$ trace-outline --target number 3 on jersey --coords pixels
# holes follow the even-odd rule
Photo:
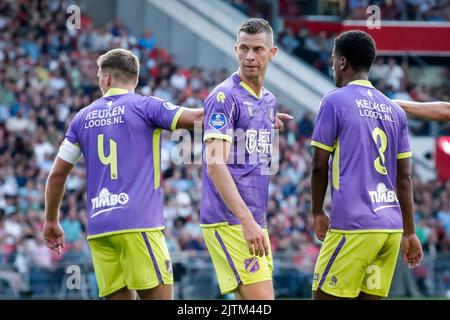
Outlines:
[[[113,139],[109,139],[109,149],[110,151],[108,156],[106,157],[104,153],[104,134],[99,134],[97,140],[97,144],[98,156],[102,164],[106,165],[106,166],[110,165],[110,174],[111,180],[113,180],[118,179],[118,175],[117,154],[117,144]]]
[[[387,175],[387,170],[385,166],[385,150],[386,152],[388,142],[386,133],[383,130],[378,127],[376,127],[372,132],[372,136],[375,143],[377,145],[378,149],[379,156],[374,160],[374,164],[375,170],[379,173],[383,175]],[[378,138],[379,136],[380,140],[381,145],[378,147]]]

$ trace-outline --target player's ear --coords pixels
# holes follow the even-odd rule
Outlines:
[[[105,82],[107,86],[110,86],[112,81],[112,78],[110,73],[105,73]]]
[[[340,57],[340,61],[339,59],[340,65],[340,69],[341,71],[345,71],[347,69],[348,65],[348,61],[346,57]]]
[[[275,46],[273,46],[270,50],[270,60],[272,60],[276,54],[278,50],[279,49]]]

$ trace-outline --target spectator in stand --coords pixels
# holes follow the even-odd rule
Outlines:
[[[293,28],[286,28],[285,34],[282,37],[281,43],[283,47],[287,50],[287,52],[292,54],[293,53],[297,50],[300,44],[299,40],[296,38],[292,29]]]

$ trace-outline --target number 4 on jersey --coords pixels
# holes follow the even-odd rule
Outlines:
[[[98,156],[102,164],[106,165],[106,166],[110,165],[110,174],[111,180],[113,180],[118,179],[118,175],[117,154],[117,144],[113,139],[109,139],[109,149],[110,151],[108,156],[105,156],[104,151],[104,134],[100,134],[98,135],[97,144]]]

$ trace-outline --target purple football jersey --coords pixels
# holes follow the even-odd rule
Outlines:
[[[66,139],[73,143],[79,144],[86,163],[87,185],[88,235],[93,236],[114,232],[160,228],[164,226],[162,194],[160,188],[160,137],[162,129],[173,130],[182,111],[179,107],[155,97],[147,97],[117,89],[111,89],[107,94],[81,110],[75,116],[66,135]]]
[[[376,230],[397,231],[402,230],[402,217],[399,203],[396,194],[397,159],[412,157],[408,137],[407,119],[403,110],[371,85],[368,80],[357,80],[350,83],[345,87],[332,91],[323,98],[313,135],[311,145],[333,152],[330,167],[332,197],[331,228],[339,230]]]
[[[242,198],[254,217],[256,222],[262,227],[266,227],[266,214],[268,199],[269,169],[271,164],[274,133],[274,124],[277,107],[276,99],[269,91],[263,88],[259,97],[239,78],[239,74],[235,73],[213,90],[205,101],[204,128],[204,141],[213,138],[223,139],[232,142],[230,154],[227,166]],[[200,216],[202,224],[227,223],[232,225],[241,223],[225,204],[207,173],[207,169],[204,151]]]

